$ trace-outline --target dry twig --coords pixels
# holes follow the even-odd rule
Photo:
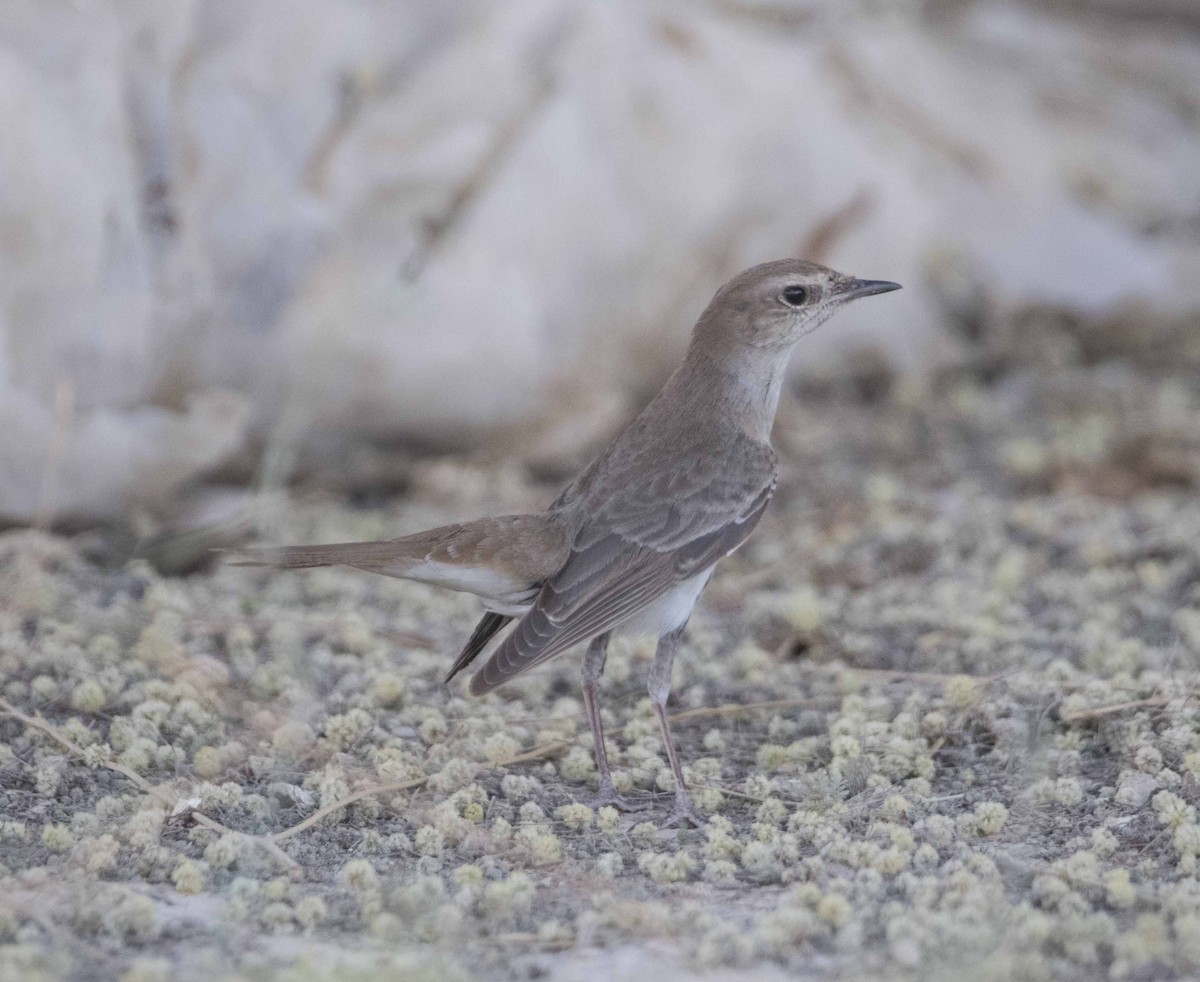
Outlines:
[[[217,833],[242,835],[268,853],[292,873],[299,873],[303,870],[298,863],[281,850],[271,837],[239,833],[192,807],[187,811],[197,823]],[[0,697],[0,711],[29,727],[42,732],[71,753],[82,758],[85,754],[84,749],[57,731],[55,727],[39,715],[30,715],[23,712],[4,699]],[[131,768],[112,760],[104,760],[103,766],[126,777],[141,791],[163,803],[173,811],[180,803],[180,799],[153,785]]]
[[[1126,711],[1147,708],[1152,709],[1163,708],[1171,701],[1168,697],[1160,695],[1147,698],[1065,712],[1061,716],[1062,721],[1071,723],[1102,718],[1118,714]],[[1190,693],[1185,699],[1191,699]]]

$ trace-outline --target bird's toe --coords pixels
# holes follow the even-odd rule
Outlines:
[[[635,802],[613,789],[601,789],[599,793],[586,803],[593,809],[609,806],[614,808],[621,812],[635,812],[643,810],[647,807],[647,803]]]

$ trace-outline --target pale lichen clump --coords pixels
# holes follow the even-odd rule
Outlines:
[[[441,857],[445,847],[445,838],[443,833],[434,826],[426,825],[418,829],[414,838],[414,844],[418,854],[429,857]]]
[[[1106,898],[1109,904],[1115,908],[1124,909],[1132,907],[1136,900],[1136,891],[1130,879],[1129,871],[1124,869],[1113,869],[1105,877]]]
[[[521,922],[530,912],[535,891],[535,887],[529,876],[521,872],[514,872],[505,879],[488,883],[484,888],[478,904],[479,913],[486,923],[493,927],[513,926]]]
[[[523,826],[517,830],[515,838],[526,850],[532,865],[543,866],[558,863],[563,857],[563,841],[546,825],[538,823]]]
[[[234,832],[220,836],[204,848],[204,860],[214,869],[229,869],[234,865],[238,858],[243,846],[242,837]]]
[[[520,743],[509,734],[502,731],[494,734],[484,742],[481,749],[485,760],[493,765],[497,765],[517,755],[520,750]]]
[[[948,680],[945,685],[945,698],[949,706],[959,710],[965,710],[973,704],[978,697],[978,688],[975,680],[967,676],[959,675]]]
[[[969,824],[980,836],[991,836],[996,834],[1002,829],[1008,818],[1008,809],[1002,804],[998,802],[983,802],[977,806],[974,813],[970,818]]]
[[[85,935],[102,936],[136,944],[145,944],[157,938],[160,933],[155,904],[149,897],[140,895],[124,887],[106,885],[85,892],[79,899],[73,919],[76,929]]]
[[[103,709],[107,701],[107,695],[99,683],[94,679],[85,679],[73,688],[70,700],[72,708],[84,713],[96,713]]]
[[[620,812],[615,808],[610,805],[604,805],[599,808],[596,813],[596,826],[599,831],[607,835],[612,835],[618,830],[620,823]]]
[[[305,929],[313,929],[328,917],[328,908],[325,902],[319,897],[311,895],[307,895],[298,899],[293,908],[293,915],[298,924]]]
[[[215,778],[221,773],[223,766],[220,753],[216,747],[205,746],[198,749],[193,756],[193,769],[199,777],[207,779]]]
[[[90,837],[78,841],[71,853],[89,873],[100,873],[115,869],[121,847],[120,843],[113,835],[105,833],[94,838]]]
[[[713,815],[718,813],[725,807],[727,800],[725,794],[718,788],[710,786],[701,786],[694,789],[692,794],[694,806],[704,815]]]
[[[361,708],[355,708],[345,713],[332,716],[325,721],[324,728],[325,741],[333,751],[347,750],[364,737],[373,724],[371,714]]]
[[[376,870],[367,859],[354,859],[344,865],[340,877],[342,882],[354,895],[364,921],[369,921],[382,910],[382,895],[380,882]]]
[[[52,823],[45,826],[42,831],[42,842],[51,852],[62,852],[70,848],[73,838],[71,831],[65,824]]]
[[[402,705],[407,692],[407,682],[401,673],[394,671],[384,671],[374,677],[371,683],[371,697],[376,704],[385,708],[394,709]]]
[[[561,806],[555,811],[555,817],[570,829],[577,831],[587,830],[592,824],[596,814],[589,806],[578,803]]]
[[[646,852],[638,856],[638,868],[647,874],[654,882],[662,884],[683,882],[687,880],[696,867],[696,860],[684,849],[671,854]]]
[[[200,893],[204,886],[204,875],[200,868],[190,860],[183,860],[175,868],[171,875],[171,879],[179,893],[188,895]]]
[[[565,779],[572,782],[584,782],[595,774],[594,763],[590,751],[580,747],[572,747],[558,764],[559,774]]]

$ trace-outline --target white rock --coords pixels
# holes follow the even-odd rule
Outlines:
[[[248,398],[250,431],[286,449],[315,451],[364,438],[479,441],[504,428],[569,433],[568,417],[653,386],[674,364],[694,319],[722,279],[748,264],[801,251],[851,272],[902,281],[905,292],[850,308],[797,352],[797,370],[825,365],[849,347],[871,343],[912,369],[948,351],[946,325],[961,297],[981,297],[994,318],[1039,304],[1089,315],[1136,303],[1173,315],[1200,306],[1200,246],[1185,234],[1188,203],[1200,199],[1200,137],[1193,124],[1200,57],[1187,39],[1098,18],[1058,19],[1003,3],[970,4],[952,21],[854,12],[846,3],[811,3],[800,21],[791,5],[591,4],[538,0],[517,4],[364,4],[341,0],[141,2],[118,5],[3,4],[0,18],[0,379],[4,384],[0,516],[28,519],[39,506],[55,392],[71,391],[78,442],[61,460],[60,503],[84,514],[114,515],[143,497],[144,477],[162,453],[170,488],[238,445],[228,412],[211,440],[198,440],[196,417],[171,413],[187,395],[232,388]],[[146,427],[192,434],[168,447],[145,440]]]

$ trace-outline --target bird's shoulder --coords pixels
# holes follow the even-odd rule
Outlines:
[[[557,506],[574,510],[579,514],[577,547],[610,532],[631,543],[667,550],[760,511],[773,492],[778,472],[777,458],[771,447],[734,428],[721,432],[680,432],[672,442],[647,444],[638,451],[602,456],[560,498]]]

